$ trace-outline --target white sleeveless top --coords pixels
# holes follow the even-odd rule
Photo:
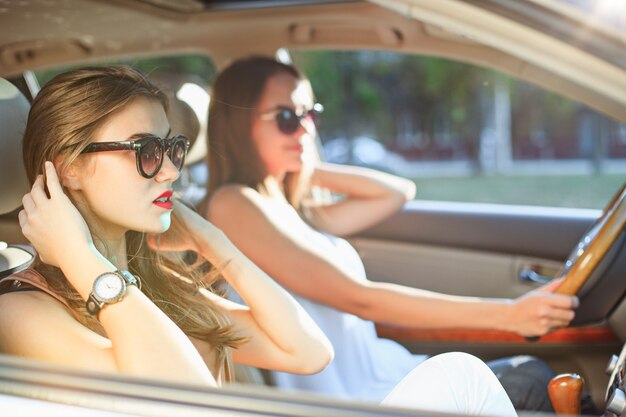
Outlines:
[[[335,352],[335,359],[322,372],[312,375],[303,375],[272,371],[270,373],[277,387],[287,390],[305,390],[336,397],[380,403],[402,379],[428,356],[424,355],[413,355],[401,345],[391,340],[378,338],[373,322],[367,321],[355,316],[307,299],[290,292],[293,297],[297,300],[331,341]],[[335,247],[337,256],[345,263],[345,267],[353,270],[354,275],[366,281],[364,266],[356,250],[345,240],[317,232],[321,238],[330,240]],[[235,292],[231,292],[237,302],[243,302]]]

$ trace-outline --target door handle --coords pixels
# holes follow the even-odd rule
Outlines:
[[[524,267],[520,270],[519,274],[519,278],[521,282],[533,284],[544,285],[550,282],[554,277],[546,276],[539,273],[540,267],[536,265],[532,265]]]

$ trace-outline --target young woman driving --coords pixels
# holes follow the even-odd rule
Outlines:
[[[382,220],[399,209],[414,196],[416,186],[410,181],[373,170],[320,163],[313,159],[316,109],[310,87],[295,68],[265,57],[254,57],[234,62],[220,73],[214,83],[209,114],[209,177],[208,194],[203,211],[246,255],[293,294],[328,336],[335,349],[335,360],[325,371],[309,377],[273,372],[274,383],[283,388],[311,390],[335,396],[380,401],[426,358],[422,355],[413,355],[397,343],[378,338],[372,321],[422,328],[467,328],[508,330],[527,336],[544,334],[555,328],[566,326],[573,317],[576,298],[549,293],[550,286],[515,299],[487,299],[451,296],[387,283],[367,281],[360,257],[348,242],[337,237],[358,232]],[[550,411],[551,407],[547,394],[547,384],[554,373],[543,361],[524,356],[489,363],[517,408]],[[313,197],[314,186],[344,196],[340,201],[319,204]]]
[[[42,88],[32,104],[23,141],[24,162],[33,189],[24,196],[19,221],[23,232],[37,250],[38,257],[30,269],[5,278],[0,285],[0,348],[2,352],[84,369],[213,386],[231,378],[231,358],[245,364],[293,372],[309,373],[321,371],[333,357],[332,347],[316,325],[291,296],[237,250],[220,230],[172,197],[172,184],[179,176],[188,147],[188,139],[169,130],[166,96],[137,72],[127,67],[84,68],[57,76]],[[214,293],[211,285],[217,274],[204,267],[187,267],[179,251],[190,250],[219,269],[219,274],[242,295],[248,307],[235,304]]]

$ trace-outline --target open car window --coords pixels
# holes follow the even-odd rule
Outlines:
[[[290,51],[294,61],[311,80],[317,99],[326,107],[319,129],[326,161],[365,166],[390,172],[413,180],[417,185],[417,199],[451,201],[600,209],[623,182],[626,171],[626,125],[574,100],[506,74],[483,67],[436,57],[377,51]]]

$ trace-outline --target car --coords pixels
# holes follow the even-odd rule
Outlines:
[[[28,188],[20,163],[19,137],[29,102],[52,75],[72,67],[103,63],[128,63],[143,70],[169,90],[183,116],[173,116],[196,140],[190,152],[188,167],[177,186],[189,202],[199,202],[207,173],[203,168],[206,107],[214,74],[234,59],[260,53],[294,61],[308,75],[325,109],[320,146],[332,149],[332,138],[361,146],[367,163],[417,180],[419,197],[386,221],[350,238],[363,258],[369,278],[453,294],[489,297],[517,297],[560,275],[587,278],[573,289],[582,301],[573,325],[532,341],[501,331],[429,331],[378,324],[379,335],[398,340],[412,351],[431,354],[454,350],[466,351],[487,360],[521,353],[533,354],[547,361],[557,371],[581,374],[596,405],[617,415],[625,414],[623,373],[626,359],[625,238],[624,148],[626,143],[626,14],[623,3],[606,0],[591,4],[579,1],[419,0],[117,0],[0,0],[0,227],[0,266],[3,276],[28,264],[33,254],[16,221],[21,198]],[[23,410],[52,415],[294,415],[424,415],[428,413],[277,391],[262,385],[242,384],[215,390],[82,372],[4,355],[0,357],[0,409],[6,414]],[[443,86],[430,95],[440,101],[416,100],[411,94],[438,74]],[[461,91],[480,91],[479,97],[456,103]],[[365,82],[380,78],[391,99]],[[442,78],[443,64],[455,66],[449,78]],[[427,116],[430,129],[415,127]],[[542,123],[557,120],[561,129]],[[451,83],[472,78],[474,84]]]

